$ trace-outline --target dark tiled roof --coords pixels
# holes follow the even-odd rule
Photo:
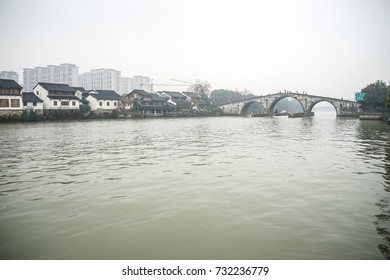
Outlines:
[[[0,88],[7,89],[19,89],[21,90],[22,88],[23,87],[19,85],[15,80],[7,79],[0,79]]]
[[[103,94],[114,96],[116,96],[120,97],[120,95],[116,92],[113,90],[96,90],[97,93],[102,95]]]
[[[143,96],[151,96],[152,94],[145,91],[143,90],[135,89],[126,96],[128,96],[132,94],[133,93],[137,93]]]
[[[87,93],[90,92],[86,90],[82,87],[70,87],[76,90],[77,92],[77,90],[81,92],[83,95],[83,93]]]
[[[78,97],[70,95],[60,95],[57,94],[53,95],[48,95],[48,98],[52,99],[56,99],[58,100],[62,99],[67,100],[81,100]]]
[[[194,98],[201,98],[201,96],[195,93],[191,92],[184,92],[182,93],[189,97]]]
[[[22,94],[22,98],[23,102],[44,102],[41,99],[32,92],[23,92]]]
[[[183,94],[179,92],[168,91],[164,91],[162,92],[172,97],[181,98],[186,97],[184,96],[183,95]]]
[[[49,91],[60,92],[70,92],[75,93],[76,91],[77,90],[71,87],[67,84],[61,84],[49,83],[39,82],[34,88],[38,85],[40,85],[45,89]]]
[[[91,96],[98,100],[118,100],[120,99],[120,95],[114,91],[112,90],[96,90],[97,93],[90,93]]]
[[[157,101],[163,102],[165,102],[170,99],[168,98],[166,98],[162,97],[155,93],[151,93],[151,97],[152,101],[156,101],[159,102]]]

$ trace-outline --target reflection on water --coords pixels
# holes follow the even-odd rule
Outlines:
[[[334,114],[317,113],[313,118],[290,119],[286,117],[248,118],[212,118],[121,120],[0,125],[0,259],[378,259],[389,258],[389,182],[390,174],[389,127],[381,122],[364,122],[354,119],[336,119]]]
[[[385,147],[385,161],[384,165],[385,171],[383,175],[384,181],[384,194],[381,196],[377,205],[379,207],[380,213],[376,215],[377,220],[373,223],[377,226],[377,233],[382,236],[383,236],[383,240],[378,244],[378,248],[386,259],[390,259],[390,233],[389,229],[390,213],[390,147]]]
[[[386,259],[390,259],[390,234],[389,230],[390,212],[390,153],[388,128],[381,122],[360,122],[359,137],[362,141],[360,146],[362,149],[361,154],[366,162],[379,168],[377,172],[383,176],[383,192],[378,193],[378,201],[376,204],[379,209],[379,213],[375,215],[376,218],[374,222],[378,235],[382,236],[383,238],[377,246],[379,250]]]

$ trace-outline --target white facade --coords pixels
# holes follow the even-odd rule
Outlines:
[[[86,97],[86,99],[89,103],[89,105],[91,109],[91,111],[104,110],[113,110],[118,108],[119,106],[119,100],[103,99],[97,98],[94,92],[90,92],[94,94],[92,96],[91,94]]]
[[[21,96],[13,95],[0,95],[0,110],[20,110],[23,108],[22,105],[22,98]]]
[[[77,90],[75,94],[76,97],[80,99],[82,99],[82,92],[79,90]]]
[[[49,98],[48,96],[49,92],[39,84],[33,89],[34,94],[38,96],[43,102],[43,109],[79,109],[80,103],[80,101],[74,96],[70,96],[68,97],[64,96],[60,98],[56,97],[52,98],[54,97]]]
[[[67,84],[71,86],[78,86],[78,67],[73,64],[65,63],[58,65],[47,65],[46,67],[24,68],[23,71],[23,86],[25,91],[32,91],[35,85],[40,82],[59,83]]]
[[[80,104],[79,100],[67,98],[63,98],[59,99],[50,99],[50,108],[48,109],[79,109]]]
[[[1,71],[0,74],[0,79],[11,79],[17,81],[15,82],[19,82],[19,76],[17,72],[13,71]]]
[[[43,102],[24,102],[23,105],[23,109],[26,110],[43,110]]]
[[[120,93],[121,87],[121,72],[113,69],[94,69],[89,72],[84,73],[79,76],[79,86],[87,89],[100,90],[98,89],[105,90],[113,90]]]

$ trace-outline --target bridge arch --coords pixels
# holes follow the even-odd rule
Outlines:
[[[249,112],[249,108],[253,105],[255,104],[259,104],[263,111],[267,110],[266,109],[262,103],[263,102],[256,101],[258,100],[253,100],[255,101],[252,101],[245,103],[242,107],[240,111],[240,115],[243,116],[247,116]]]
[[[306,111],[305,110],[304,106],[301,101],[292,94],[290,95],[288,95],[282,96],[273,100],[269,107],[269,115],[271,115],[272,117],[276,104],[277,106],[277,103],[284,99],[288,98],[292,98],[293,99],[300,104],[301,108],[302,108],[302,112]]]
[[[314,108],[314,106],[322,102],[325,102],[332,105],[335,110],[336,114],[336,116],[338,116],[340,111],[339,112],[340,107],[339,109],[338,107],[335,103],[330,100],[320,100],[313,102],[308,106],[308,110],[307,111],[309,115],[311,113],[313,108]]]

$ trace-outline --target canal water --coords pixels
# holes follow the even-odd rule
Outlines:
[[[243,117],[149,119],[0,124],[0,259],[351,259],[389,259],[390,236],[390,127],[380,121],[361,121],[350,118],[336,118],[334,113],[318,112],[315,117],[290,119],[286,117],[247,118]]]

